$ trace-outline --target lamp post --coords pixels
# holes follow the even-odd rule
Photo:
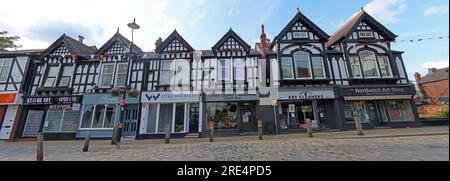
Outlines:
[[[123,118],[125,106],[126,104],[126,98],[128,90],[128,84],[127,86],[128,77],[128,73],[126,75],[126,76],[124,89],[121,101],[120,102],[121,109],[119,117],[118,129],[116,139],[116,148],[119,149],[120,147],[120,143],[122,135],[123,127],[123,122],[124,118]],[[131,28],[132,40],[130,46],[129,58],[127,68],[127,72],[128,72],[130,65],[130,61],[134,58],[133,48],[134,42],[134,30],[136,30],[140,29],[140,26],[135,22],[136,18],[135,17],[132,23],[128,23],[128,27]]]

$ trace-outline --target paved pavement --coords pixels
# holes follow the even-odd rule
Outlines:
[[[449,126],[443,127],[436,127],[393,129],[367,130],[364,137],[357,136],[355,131],[342,132],[316,133],[313,139],[307,138],[306,134],[289,134],[273,136],[265,136],[263,141],[257,140],[257,136],[248,136],[221,138],[216,138],[214,143],[209,143],[209,139],[173,139],[171,144],[163,144],[164,140],[124,141],[119,151],[110,145],[110,141],[91,141],[90,153],[81,153],[83,141],[51,141],[45,142],[45,152],[44,159],[48,161],[156,161],[277,161],[350,161],[354,160],[359,161],[449,161]],[[10,161],[35,160],[36,142],[0,142],[0,161]]]

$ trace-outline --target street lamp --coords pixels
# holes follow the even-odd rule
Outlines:
[[[128,74],[126,74],[126,80],[125,84],[122,98],[120,102],[121,109],[119,117],[118,132],[116,139],[116,148],[120,149],[120,141],[122,136],[123,126],[123,119],[124,111],[126,103],[126,97],[128,90],[127,79],[128,81]],[[131,28],[132,32],[131,31],[132,36],[132,40],[130,46],[129,58],[127,67],[127,71],[128,71],[130,66],[130,62],[134,56],[133,50],[134,40],[134,30],[136,30],[140,29],[140,27],[137,23],[136,25],[136,19],[135,17],[132,23],[128,23],[128,27]]]

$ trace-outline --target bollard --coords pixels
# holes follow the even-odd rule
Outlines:
[[[91,135],[89,130],[86,134],[85,140],[84,143],[83,150],[81,151],[85,152],[88,152],[89,150],[90,139]]]
[[[263,124],[261,120],[258,120],[258,130],[259,140],[263,140],[263,128],[262,130]]]
[[[39,133],[37,137],[37,161],[44,161],[44,154],[43,156],[44,150],[44,137],[43,133]]]
[[[313,134],[312,128],[312,124],[310,119],[306,119],[307,127],[308,136],[309,138],[313,138],[314,137]]]
[[[117,128],[115,127],[114,126],[113,130],[111,142],[111,145],[115,145],[116,143],[116,132]]]
[[[121,138],[122,136],[123,123],[121,122],[119,122],[117,128],[115,136],[116,137],[115,141],[116,139],[116,149],[120,149]]]
[[[214,142],[214,123],[213,122],[209,122],[209,126],[208,124],[210,131],[210,142]]]
[[[171,127],[167,126],[165,132],[165,143],[168,144],[170,143],[170,134],[171,130],[170,132],[170,128]]]
[[[361,118],[358,116],[355,117],[355,122],[358,136],[364,136],[363,130],[362,127]]]

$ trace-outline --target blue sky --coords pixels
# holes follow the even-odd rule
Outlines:
[[[130,31],[125,25],[135,17],[142,28],[135,35],[136,44],[146,51],[153,51],[155,40],[159,37],[165,38],[176,28],[181,35],[196,49],[208,49],[218,41],[225,32],[231,27],[246,41],[253,46],[259,39],[261,24],[265,24],[269,38],[276,36],[287,23],[294,17],[297,6],[308,17],[326,32],[331,35],[343,24],[362,7],[392,31],[398,35],[398,40],[404,40],[444,36],[448,37],[449,27],[449,0],[125,0],[13,0],[0,0],[0,29],[5,30],[22,37],[21,44],[26,48],[46,48],[64,32],[75,38],[80,34],[84,35],[88,44],[99,47],[109,39],[119,27],[123,35],[130,37]],[[410,78],[415,71],[425,74],[429,67],[441,67],[448,66],[449,54],[449,42],[447,38],[443,40],[431,40],[413,43],[399,42],[393,44],[393,49],[405,51],[404,57]]]

